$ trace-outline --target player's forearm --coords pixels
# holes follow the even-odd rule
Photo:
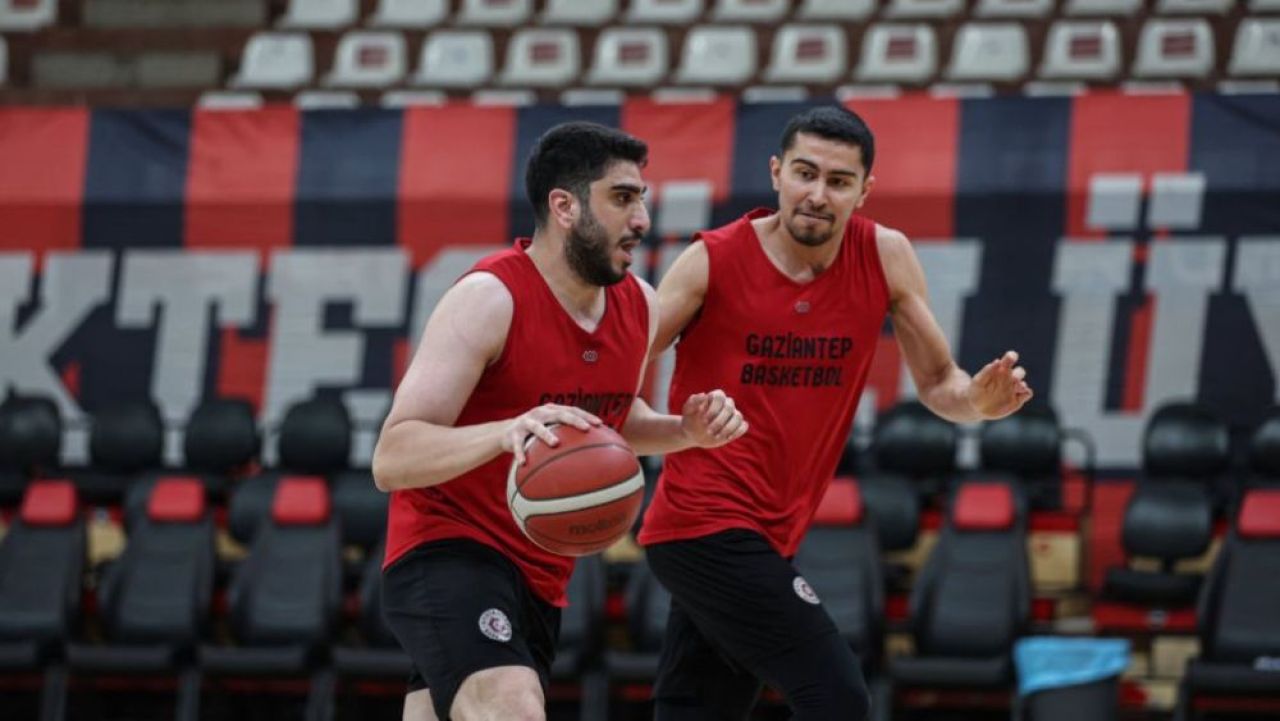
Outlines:
[[[458,427],[440,426],[417,420],[404,420],[383,430],[374,453],[372,468],[376,486],[381,490],[390,491],[433,486],[453,479],[493,459],[503,451],[502,442],[505,421]]]
[[[686,449],[694,445],[691,439],[685,434],[680,416],[656,413],[643,399],[637,398],[633,404],[627,420],[620,431],[637,455],[654,455],[674,452]]]
[[[970,402],[971,376],[953,363],[937,382],[918,384],[919,400],[934,413],[950,421],[957,423],[977,422],[984,419]]]

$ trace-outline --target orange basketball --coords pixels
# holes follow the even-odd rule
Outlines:
[[[507,494],[509,506],[518,526],[537,545],[551,552],[568,556],[582,556],[602,551],[614,543],[630,529],[638,514],[643,500],[644,478],[638,459],[629,445],[618,433],[605,426],[595,426],[584,432],[567,424],[551,427],[561,442],[553,448],[531,436],[525,443],[526,463],[518,466],[513,462],[508,478]]]

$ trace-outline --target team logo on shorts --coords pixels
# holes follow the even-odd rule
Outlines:
[[[798,575],[793,581],[793,588],[798,597],[809,604],[818,605],[820,600],[815,592],[805,579]]]
[[[512,627],[507,615],[501,610],[492,608],[483,612],[479,618],[479,627],[483,635],[492,640],[500,642],[509,642],[512,637]]]

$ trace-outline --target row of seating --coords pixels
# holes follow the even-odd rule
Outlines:
[[[939,40],[934,26],[923,24],[874,24],[862,35],[857,66],[851,73],[847,32],[834,25],[786,25],[774,33],[769,63],[759,72],[756,32],[747,26],[695,26],[685,35],[679,64],[671,71],[667,34],[659,28],[607,28],[596,38],[590,67],[583,72],[579,33],[565,29],[521,29],[510,35],[501,71],[495,69],[494,37],[482,30],[441,30],[428,35],[419,51],[416,72],[409,74],[409,55],[403,35],[384,31],[352,31],[340,39],[332,70],[319,81],[329,87],[378,88],[406,83],[416,87],[471,88],[494,84],[505,87],[561,87],[575,83],[601,87],[648,87],[667,82],[683,85],[738,86],[759,77],[763,82],[824,85],[851,79],[859,82],[921,84],[939,76],[946,81],[1002,83],[1018,81],[1032,75],[1044,80],[1111,81],[1121,74],[1125,62],[1117,26],[1107,21],[1057,21],[1050,27],[1038,69],[1033,71],[1033,54],[1026,29],[1018,23],[969,23],[956,30],[949,61],[939,74]],[[1216,70],[1214,34],[1204,19],[1156,19],[1144,24],[1128,74],[1138,79],[1207,78]],[[264,32],[250,38],[231,86],[252,89],[293,89],[316,81],[312,43],[307,34]],[[1239,23],[1226,73],[1241,77],[1280,75],[1280,18],[1246,18]]]
[[[537,13],[533,0],[461,0],[452,16],[448,0],[380,0],[367,23],[372,26],[426,29],[448,23],[464,26],[513,27],[534,22],[547,25],[599,26],[615,21],[631,23],[686,24],[699,21],[776,23],[787,19],[831,21],[859,21],[878,14],[887,19],[917,18],[946,19],[964,15],[967,4],[964,0],[805,0],[798,6],[787,0],[630,0],[622,13],[620,0],[599,0],[587,3],[574,0],[547,0]],[[360,23],[359,0],[290,0],[279,25],[286,28],[329,29],[348,27]],[[57,20],[57,0],[8,0],[0,6],[0,30],[29,31],[54,24]],[[1054,11],[1054,0],[978,0],[971,13],[977,18],[1044,18]],[[1065,0],[1061,13],[1066,16],[1129,17],[1139,13],[1147,3],[1142,0]],[[1160,14],[1224,14],[1237,5],[1233,0],[1153,0],[1150,11]],[[87,0],[86,15],[139,12],[121,0]],[[1276,0],[1248,0],[1249,10],[1259,12],[1280,9]],[[265,2],[257,12],[265,14]]]

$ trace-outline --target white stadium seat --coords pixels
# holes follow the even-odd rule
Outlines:
[[[775,22],[783,18],[789,9],[789,3],[785,0],[716,0],[712,14],[712,20],[719,22]]]
[[[1250,12],[1256,13],[1261,12],[1280,11],[1280,0],[1251,0],[1249,7]]]
[[[876,9],[876,0],[805,0],[797,12],[797,18],[803,20],[862,20],[873,14]]]
[[[422,46],[418,71],[413,80],[413,84],[421,86],[470,87],[485,84],[493,74],[494,54],[492,37],[488,32],[479,30],[438,30],[429,35]]]
[[[380,99],[380,106],[384,108],[402,108],[418,106],[444,106],[447,102],[447,96],[444,92],[427,90],[391,90],[384,93]]]
[[[232,87],[259,89],[290,89],[309,84],[314,76],[312,43],[310,36],[304,33],[259,32],[252,36],[246,45],[242,55],[239,73],[231,81]]]
[[[572,29],[545,28],[541,29],[522,29],[515,32],[508,41],[505,65],[501,78],[501,84],[509,86],[561,87],[576,79],[579,73],[581,63],[577,31]]]
[[[937,38],[932,26],[924,24],[876,24],[869,28],[863,38],[861,56],[855,78],[863,82],[924,82],[934,75],[937,64]]]
[[[1248,18],[1241,20],[1236,32],[1229,67],[1229,74],[1236,76],[1280,76],[1280,16],[1266,18]]]
[[[1045,18],[1053,11],[1054,0],[979,0],[974,10],[974,16],[978,18]]]
[[[349,109],[359,107],[361,101],[358,95],[352,91],[320,90],[305,90],[296,94],[294,98],[294,105],[302,110],[318,110]]]
[[[1120,70],[1119,36],[1116,27],[1109,21],[1057,21],[1051,26],[1047,37],[1039,75],[1044,79],[1108,80],[1114,78]]]
[[[541,23],[551,25],[600,26],[610,21],[618,14],[619,0],[549,0],[540,18]]]
[[[627,21],[632,24],[686,24],[694,22],[702,16],[704,9],[703,0],[630,0]]]
[[[770,82],[823,83],[837,81],[847,70],[846,36],[842,27],[829,24],[799,25],[792,24],[780,27],[774,36],[770,63],[765,72],[764,79]]]
[[[407,71],[405,40],[400,33],[381,31],[352,31],[345,34],[339,42],[332,71],[326,79],[325,84],[331,86],[356,87],[384,87],[396,84],[404,77]]]
[[[1154,11],[1158,14],[1190,14],[1197,15],[1224,14],[1230,10],[1236,0],[1156,0]]]
[[[732,85],[747,82],[754,74],[756,69],[757,49],[755,32],[748,26],[712,26],[703,25],[693,27],[685,37],[680,66],[676,74],[676,81],[682,84]]]
[[[1208,22],[1203,19],[1151,19],[1142,27],[1132,71],[1137,78],[1196,78],[1208,76],[1214,66],[1214,46],[1212,32]]]
[[[58,0],[0,0],[0,31],[34,31],[53,25],[57,21]]]
[[[1127,17],[1135,15],[1142,6],[1144,0],[1065,0],[1063,11],[1066,16],[1104,16]]]
[[[958,81],[1011,81],[1020,79],[1029,72],[1030,56],[1027,36],[1024,26],[1018,23],[967,23],[957,31],[953,44],[951,60],[947,72],[947,79]]]
[[[377,27],[416,29],[425,29],[441,23],[448,15],[448,0],[380,0],[370,20],[370,25]]]
[[[884,17],[894,19],[941,19],[951,17],[963,11],[964,7],[964,0],[891,0],[885,10]]]
[[[289,0],[285,14],[279,22],[279,27],[293,29],[333,29],[348,26],[354,23],[358,14],[357,0]]]
[[[210,90],[202,93],[197,100],[196,107],[206,110],[247,110],[261,108],[264,102],[262,94],[251,91]]]
[[[462,0],[456,18],[456,24],[463,26],[514,27],[528,21],[532,12],[532,0]]]
[[[651,86],[659,82],[666,76],[669,67],[667,35],[661,30],[654,28],[610,28],[603,31],[596,41],[592,66],[586,78],[589,85],[631,86]]]

